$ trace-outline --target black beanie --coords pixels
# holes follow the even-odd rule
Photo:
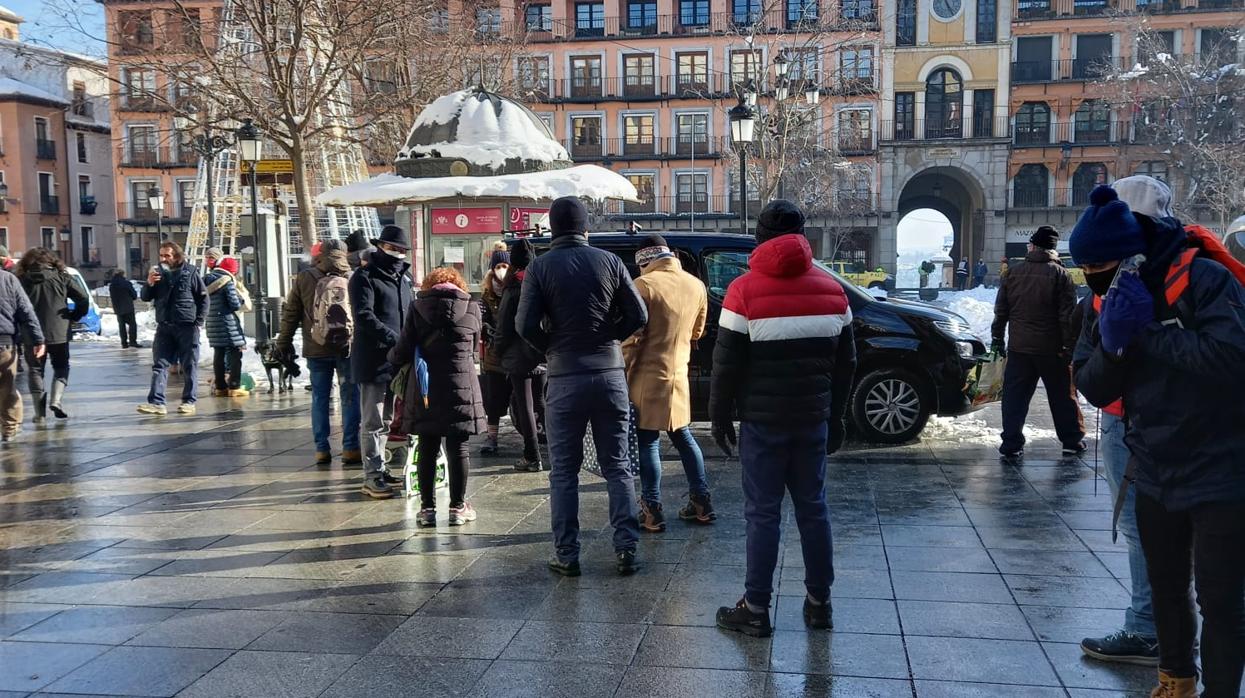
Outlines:
[[[1038,228],[1036,232],[1032,235],[1029,242],[1036,247],[1046,250],[1052,250],[1056,249],[1060,235],[1058,231],[1053,227],[1044,225]]]
[[[651,234],[646,236],[640,246],[640,249],[652,247],[668,247],[667,243],[661,235],[655,234]]]
[[[346,241],[347,251],[351,253],[368,249],[370,245],[369,239],[363,230],[360,229],[353,232],[347,236]]]
[[[805,217],[800,208],[791,201],[783,199],[776,199],[765,206],[759,215],[755,230],[755,236],[759,244],[780,236],[790,234],[803,233]]]
[[[548,214],[551,233],[553,237],[565,235],[580,235],[587,233],[588,223],[588,213],[582,202],[577,197],[567,196],[553,201]]]
[[[534,255],[534,249],[531,242],[526,239],[519,239],[513,245],[510,250],[510,264],[516,271],[526,269],[529,265]]]

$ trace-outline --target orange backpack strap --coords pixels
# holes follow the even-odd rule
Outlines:
[[[1177,301],[1189,286],[1191,265],[1199,250],[1194,247],[1189,247],[1173,262],[1167,274],[1165,282],[1165,299],[1169,307],[1175,307]]]

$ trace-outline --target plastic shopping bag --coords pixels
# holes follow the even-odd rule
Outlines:
[[[1003,391],[1004,377],[1007,358],[996,353],[990,353],[970,374],[968,389],[968,394],[974,407],[1000,400]]]

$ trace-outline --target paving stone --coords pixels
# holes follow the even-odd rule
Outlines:
[[[882,634],[900,634],[900,627],[895,602],[891,600],[877,599],[837,598],[832,596],[833,618],[835,632]],[[776,604],[772,613],[772,619],[775,629],[784,630],[801,630],[805,628],[802,615],[804,598],[793,596],[781,596],[776,598]]]
[[[811,674],[774,673],[769,676],[770,680],[766,695],[772,698],[911,698],[913,692],[911,680],[878,679]]]
[[[1128,692],[1143,692],[1153,688],[1155,681],[1155,668],[1096,661],[1085,656],[1077,644],[1043,643],[1043,647],[1060,678],[1065,686],[1079,688],[1116,690]]]
[[[900,599],[938,601],[951,601],[993,603],[1012,603],[1012,596],[1002,577],[996,574],[983,574],[936,572],[907,572],[893,575],[896,596]]]
[[[108,650],[106,646],[85,644],[17,642],[0,642],[0,690],[15,691],[20,695],[42,688]]]
[[[737,670],[762,671],[768,670],[771,640],[754,638],[716,628],[663,626],[651,626],[641,643],[634,663],[638,665]]]
[[[55,614],[74,607],[68,605],[37,603],[6,602],[2,600],[4,595],[0,595],[0,639],[30,627]]]
[[[473,695],[472,688],[490,666],[488,660],[412,657],[368,657],[359,661],[333,683],[321,696],[325,698],[352,698],[356,696],[367,696],[371,698],[436,698]]]
[[[771,667],[773,671],[793,673],[799,672],[883,678],[908,678],[909,672],[902,640],[898,636],[884,635],[860,635],[835,631],[775,631]]]
[[[533,615],[549,595],[554,581],[548,579],[544,585],[501,588],[490,586],[469,586],[463,583],[453,582],[443,587],[419,609],[419,614],[428,616],[526,619]]]
[[[622,679],[625,667],[618,665],[596,662],[588,663],[549,663],[510,661],[498,661],[493,663],[472,689],[471,695],[483,698],[610,698],[614,695]]]
[[[289,614],[273,611],[190,609],[183,611],[151,627],[128,641],[129,645],[220,649],[242,649],[287,618]]]
[[[400,616],[291,612],[286,619],[248,645],[246,649],[257,650],[299,652],[331,652],[360,655],[370,652],[406,620]]]
[[[233,655],[177,695],[187,698],[248,698],[255,696],[278,698],[312,698],[319,695],[358,660],[358,656],[346,654],[241,651]]]
[[[630,664],[642,639],[645,635],[646,626],[637,624],[529,621],[522,628],[502,653],[501,659],[512,660],[560,661],[581,662],[595,661],[614,664]]]
[[[447,618],[432,616],[415,616],[408,619],[373,649],[373,654],[384,655],[477,659],[497,659],[524,624],[520,621],[497,619]],[[436,638],[436,642],[430,642],[429,638]]]
[[[731,671],[704,669],[682,669],[662,667],[634,666],[627,669],[618,691],[620,695],[654,697],[684,698],[688,696],[713,696],[717,698],[748,698],[763,694],[766,690],[768,675],[762,672]]]
[[[1131,603],[1131,596],[1118,581],[1112,578],[1095,578],[1005,575],[1005,579],[1020,605],[1036,605],[1126,609]]]
[[[1059,680],[1038,643],[1003,640],[990,640],[959,638],[910,637],[905,639],[914,678],[985,683],[990,682],[1025,685],[1060,686]]]
[[[930,601],[900,600],[897,605],[905,634],[935,636],[1019,640],[1033,640],[1034,636],[1027,623],[1025,617],[1016,606],[1005,604],[962,603]]]
[[[1008,698],[1060,698],[1065,695],[1063,689],[1050,687],[1021,686],[984,683],[970,683],[946,681],[915,680],[916,694],[918,698],[996,698],[1000,696],[1008,696]]]
[[[63,611],[10,637],[14,641],[59,642],[74,642],[112,645],[121,644],[175,614],[176,609],[108,606],[82,606]]]
[[[221,650],[170,648],[116,647],[71,672],[48,687],[51,692],[115,694],[141,696],[172,696],[197,680],[229,656],[230,652]]]

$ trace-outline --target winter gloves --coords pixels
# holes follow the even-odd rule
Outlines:
[[[989,350],[1000,357],[1006,357],[1007,353],[1004,340],[1000,339],[994,339]]]
[[[726,420],[714,420],[711,424],[711,433],[714,440],[718,447],[728,458],[733,456],[733,448],[737,442],[737,437],[734,422],[728,419]]]
[[[1154,302],[1150,293],[1140,278],[1135,274],[1121,274],[1117,287],[1107,293],[1099,319],[1099,329],[1103,348],[1109,355],[1120,356],[1138,332],[1155,319]]]

